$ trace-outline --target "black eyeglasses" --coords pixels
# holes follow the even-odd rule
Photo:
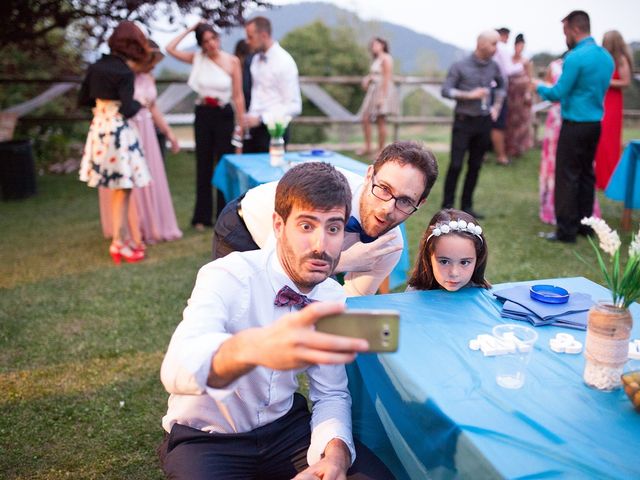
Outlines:
[[[412,201],[406,197],[397,197],[392,194],[387,187],[375,184],[375,179],[372,177],[372,194],[377,198],[384,201],[389,201],[393,199],[395,202],[395,208],[406,215],[410,215],[417,211],[418,207],[414,205]]]

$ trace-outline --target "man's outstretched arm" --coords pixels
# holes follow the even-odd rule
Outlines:
[[[223,388],[257,366],[262,366],[276,370],[288,370],[302,368],[312,364],[343,364],[352,362],[358,352],[362,352],[368,350],[368,342],[364,340],[327,334],[314,331],[313,326],[323,316],[343,312],[345,307],[342,303],[315,302],[301,310],[287,314],[271,325],[266,327],[248,329],[237,333],[222,343],[212,359],[207,384],[211,388]]]

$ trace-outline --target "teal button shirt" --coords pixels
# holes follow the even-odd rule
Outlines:
[[[563,119],[579,122],[592,122],[601,121],[603,114],[603,100],[614,71],[614,62],[607,50],[597,45],[592,37],[587,37],[580,41],[567,55],[564,62],[561,76],[556,85],[549,87],[540,84],[537,88],[537,92],[543,99],[551,101],[561,101],[561,115]]]

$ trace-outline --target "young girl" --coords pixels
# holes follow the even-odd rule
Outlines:
[[[407,291],[443,289],[450,291],[456,291],[468,285],[485,288],[490,288],[490,284],[484,277],[488,254],[488,249],[481,228],[474,217],[462,211],[451,209],[444,209],[435,214],[423,236],[415,268],[408,282]]]

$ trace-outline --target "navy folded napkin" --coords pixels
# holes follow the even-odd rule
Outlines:
[[[543,320],[532,312],[524,307],[516,303],[507,300],[504,304],[501,316],[505,318],[522,321],[526,321],[532,324],[534,327],[546,325],[551,325],[581,330],[586,330],[588,317],[588,310],[578,312],[566,313],[556,317],[552,317],[548,320]]]
[[[584,330],[586,327],[588,310],[595,303],[589,295],[577,292],[571,292],[568,302],[561,304],[551,304],[533,300],[530,296],[529,286],[518,286],[493,292],[498,299],[504,302],[503,309],[501,315],[505,318],[530,322],[533,326],[552,325]]]

